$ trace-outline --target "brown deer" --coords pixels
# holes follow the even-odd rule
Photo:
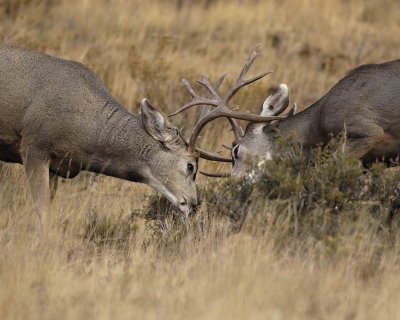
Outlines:
[[[166,119],[144,98],[141,103],[141,115],[131,114],[114,99],[101,81],[91,70],[81,63],[56,58],[43,53],[21,49],[1,43],[0,51],[0,161],[24,164],[36,214],[36,230],[39,234],[42,224],[42,216],[48,212],[50,197],[49,183],[54,177],[73,178],[82,170],[99,173],[131,181],[145,183],[161,193],[187,216],[198,204],[195,181],[199,156],[209,159],[219,160],[219,156],[199,151],[190,146],[175,127]]]
[[[244,133],[235,121],[230,120],[235,136],[235,145],[232,150],[233,176],[242,176],[253,166],[263,161],[271,159],[274,149],[274,143],[278,135],[285,136],[291,135],[301,144],[305,147],[313,147],[317,145],[327,143],[331,137],[345,132],[345,153],[360,158],[365,164],[377,160],[389,160],[400,155],[400,60],[378,64],[363,65],[353,70],[336,84],[329,92],[316,102],[304,110],[296,114],[295,103],[286,117],[277,117],[288,108],[289,92],[286,84],[282,84],[263,103],[261,113],[257,115],[247,114],[243,117],[236,117],[234,112],[228,110],[227,105],[228,100],[223,100],[218,104],[213,101],[205,102],[209,105],[216,107],[204,120],[199,122],[197,126],[219,117],[237,118],[250,121]],[[246,62],[247,70],[259,53],[255,47]],[[226,176],[230,174],[215,174],[214,176]]]

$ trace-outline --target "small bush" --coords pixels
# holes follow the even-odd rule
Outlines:
[[[134,235],[137,229],[137,226],[135,222],[135,213],[127,216],[120,215],[118,216],[109,216],[102,214],[95,210],[93,210],[86,215],[83,236],[86,241],[93,242],[97,247],[108,246],[114,246],[118,248],[126,248],[132,235]]]
[[[208,187],[205,193],[206,203],[213,211],[230,217],[236,229],[240,229],[242,223],[249,212],[261,216],[266,212],[277,211],[275,220],[283,216],[290,225],[288,229],[298,235],[306,226],[311,227],[318,238],[328,235],[334,236],[339,233],[339,224],[355,222],[366,213],[372,217],[383,226],[393,213],[397,183],[399,176],[398,172],[386,172],[386,166],[382,163],[374,163],[367,168],[358,160],[344,155],[342,151],[343,141],[339,139],[332,139],[327,146],[305,151],[298,145],[290,141],[279,141],[272,161],[265,162],[263,166],[254,169],[244,178],[240,180],[232,179],[216,183]]]

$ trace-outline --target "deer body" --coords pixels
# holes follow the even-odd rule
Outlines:
[[[130,113],[118,104],[104,85],[89,68],[78,62],[64,60],[41,53],[12,47],[7,45],[0,45],[0,160],[8,162],[21,163],[25,166],[35,207],[38,213],[46,211],[48,206],[49,173],[68,178],[74,177],[82,170],[97,172],[127,180],[146,183],[162,193],[174,204],[187,214],[198,201],[194,181],[197,165],[197,155],[188,153],[186,143],[177,130],[144,99],[141,103],[141,115],[137,116]],[[193,167],[187,172],[188,162]]]
[[[313,147],[319,144],[325,144],[333,136],[345,131],[345,152],[359,158],[366,163],[377,160],[386,160],[400,155],[400,60],[385,63],[366,65],[356,68],[342,79],[327,93],[319,100],[303,111],[280,120],[274,124],[266,124],[250,123],[247,127],[245,133],[232,153],[234,161],[233,175],[242,175],[250,166],[273,152],[273,145],[277,132],[283,136],[292,135],[300,143],[306,147]],[[278,114],[273,110],[285,109],[284,102],[287,108],[288,90],[278,90],[268,97],[261,113],[262,116]]]

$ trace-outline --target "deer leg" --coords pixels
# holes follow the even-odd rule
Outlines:
[[[360,159],[369,152],[373,144],[369,143],[369,141],[363,140],[358,140],[356,141],[346,142],[344,146],[344,152],[346,155],[355,157]]]
[[[377,145],[382,139],[384,132],[382,128],[378,126],[367,126],[361,128],[357,126],[357,131],[353,131],[353,130],[346,132],[346,140],[344,146],[344,153],[348,155],[356,157],[361,159]]]
[[[398,214],[400,209],[400,185],[397,185],[396,189],[394,191],[394,195],[389,198],[389,206],[387,222],[390,229],[392,226],[392,222],[396,214]]]
[[[50,171],[49,178],[50,197],[50,201],[54,201],[53,200],[57,191],[58,185],[58,176],[54,173]]]
[[[43,152],[33,146],[29,146],[24,154],[24,165],[31,194],[36,215],[36,236],[40,236],[43,224],[42,219],[47,217],[50,200],[49,179],[49,162]]]

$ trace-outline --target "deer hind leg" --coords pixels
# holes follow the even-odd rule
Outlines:
[[[344,147],[344,152],[346,155],[355,157],[360,159],[369,152],[373,145],[368,139],[359,139],[361,140],[350,141],[346,141]]]
[[[356,157],[360,159],[362,158],[375,148],[375,147],[382,139],[384,132],[382,128],[376,125],[370,125],[370,126],[351,128],[347,131],[346,129],[346,140],[344,146],[344,153],[350,156]]]
[[[42,219],[47,217],[50,201],[49,178],[49,162],[44,153],[35,147],[31,146],[24,152],[24,165],[27,177],[29,187],[33,202],[33,204],[36,214],[36,237],[41,234],[43,224]]]
[[[57,191],[59,178],[58,177],[56,174],[50,171],[49,177],[49,181],[50,197],[50,201],[54,201],[53,200]]]

